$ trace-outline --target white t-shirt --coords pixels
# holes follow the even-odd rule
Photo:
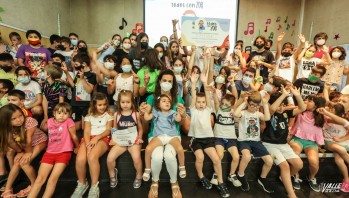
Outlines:
[[[15,86],[15,90],[16,89],[23,91],[25,94],[25,98],[24,105],[26,108],[30,106],[36,102],[37,100],[36,95],[42,93],[40,85],[35,81],[31,80],[29,84],[25,85],[21,84],[23,83],[19,83]]]
[[[235,130],[234,111],[224,112],[219,109],[216,115],[216,122],[214,128],[214,134],[216,138],[222,138],[233,139],[237,139],[235,131]]]
[[[122,75],[123,74],[118,74],[118,76],[115,81],[115,92],[113,96],[114,101],[118,101],[118,96],[120,92],[120,91],[124,90],[128,90],[132,92],[133,92],[133,75],[127,78],[123,78]]]
[[[241,110],[241,115],[242,115],[239,121],[239,134],[238,141],[260,141],[260,118],[263,114],[261,112],[257,111],[253,113],[248,112],[247,110],[243,110],[242,112]]]
[[[85,122],[90,122],[91,124],[91,136],[93,136],[101,134],[106,130],[106,128],[108,121],[112,121],[113,120],[113,116],[109,115],[108,111],[107,113],[106,111],[103,115],[99,116],[89,116],[85,117]]]
[[[293,56],[286,57],[280,56],[278,60],[276,62],[276,68],[275,75],[278,76],[282,77],[287,80],[291,82],[293,82],[294,72],[295,64],[295,60]]]
[[[308,78],[308,77],[311,72],[312,68],[321,63],[321,59],[315,58],[307,59],[303,57],[301,61],[298,65],[298,71],[296,79],[303,78]]]
[[[191,121],[190,128],[188,136],[196,138],[203,138],[214,137],[213,131],[211,125],[211,116],[212,108],[209,108],[207,107],[203,110],[202,111],[195,108],[196,107],[192,107],[190,108],[191,114]]]
[[[343,125],[336,124],[327,122],[325,122],[325,124],[323,128],[324,137],[325,141],[329,143],[332,142],[340,145],[346,148],[347,151],[349,148],[349,140],[347,140],[340,142],[334,142],[333,138],[336,137],[336,138],[340,138],[346,136],[347,132],[347,131]],[[346,125],[349,125],[349,122],[347,121],[346,120]]]

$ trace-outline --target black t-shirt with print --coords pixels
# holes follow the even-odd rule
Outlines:
[[[81,91],[83,91],[85,90],[82,90],[81,83],[78,83],[79,77],[80,76],[76,76],[74,79],[74,86],[72,89],[72,93],[71,106],[84,106],[88,107],[90,104],[90,103],[92,96],[92,92],[91,94],[85,94],[85,96],[88,95],[90,95],[90,98],[88,99],[83,98],[78,96],[81,95]],[[90,71],[86,72],[84,72],[84,77],[88,83],[89,83],[95,86],[97,84],[96,75],[96,74]]]
[[[276,112],[272,115],[270,121],[266,121],[266,127],[262,135],[262,141],[265,142],[275,144],[285,144],[287,143],[288,129],[289,118],[293,118],[293,110],[287,110],[280,114]]]
[[[321,93],[323,92],[324,84],[323,82],[319,80],[319,81],[314,83],[310,82],[308,78],[299,78],[301,79],[297,79],[294,83],[294,87],[295,86],[298,88],[300,88],[300,92],[303,99],[305,99],[305,97],[312,94],[316,94]]]
[[[251,52],[247,61],[248,62],[252,61],[250,60],[261,61],[270,64],[275,64],[275,59],[273,53],[268,50],[264,50],[263,52],[259,52],[255,51]],[[262,65],[260,65],[260,75],[264,78],[268,78],[269,72],[268,73],[268,68]]]

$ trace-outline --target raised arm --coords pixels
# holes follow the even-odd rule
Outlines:
[[[187,77],[189,78],[190,77],[192,72],[192,68],[194,65],[196,50],[196,46],[194,45],[190,48],[192,49],[192,53],[189,60],[188,69]]]
[[[209,85],[213,82],[214,66],[214,57],[216,52],[214,48],[211,48],[211,56],[209,64],[208,80],[207,83]],[[203,56],[205,57],[204,60],[204,62],[206,58],[207,60],[207,56]]]
[[[268,102],[270,98],[270,95],[267,93],[263,96],[262,101],[264,112],[264,114],[259,118],[263,121],[267,121],[270,120],[271,116],[270,115]]]
[[[270,111],[270,115],[273,115],[277,109],[288,95],[289,95],[289,92],[282,86],[284,85],[281,85],[282,93],[282,95],[272,104],[271,104],[269,109]]]
[[[192,99],[191,101],[190,108],[191,108],[195,107],[196,99],[196,83],[198,79],[196,75],[191,75],[191,95]]]
[[[210,92],[211,91],[207,90],[208,83],[207,85],[207,75],[203,73],[202,74],[201,72],[200,79],[204,86],[205,91],[206,105],[208,108],[212,108],[210,97]]]
[[[298,36],[300,42],[296,50],[293,55],[294,59],[296,60],[301,52],[302,52],[302,47],[303,47],[305,43],[305,39],[304,35],[300,34]]]
[[[306,109],[306,104],[304,102],[300,93],[300,88],[296,88],[290,87],[290,90],[293,95],[296,99],[298,106],[298,107],[293,110],[293,116],[295,116],[305,111]]]
[[[338,116],[328,111],[324,108],[318,108],[317,110],[319,113],[329,117],[337,124],[339,124],[345,126],[347,125],[347,120],[344,118]]]
[[[278,60],[281,54],[282,50],[282,41],[285,35],[285,32],[282,32],[278,35],[277,40],[277,50],[275,55],[275,59]]]
[[[232,88],[232,92],[231,92],[232,94],[235,98],[235,103],[238,99],[238,93],[236,88],[234,79],[235,79],[236,74],[231,74],[228,78],[228,80]]]
[[[173,31],[174,37],[177,42],[179,41],[177,31],[176,26],[178,22],[178,20],[177,19],[173,19],[172,22],[173,27]]]

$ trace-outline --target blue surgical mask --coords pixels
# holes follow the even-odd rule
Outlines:
[[[167,42],[161,42],[159,43],[163,44],[164,48],[167,48]]]
[[[131,65],[123,65],[122,68],[123,72],[128,73],[131,71],[132,67]]]
[[[78,42],[78,40],[75,40],[71,39],[71,44],[74,46],[76,46]]]
[[[26,84],[30,82],[31,80],[29,76],[24,76],[26,77],[19,77],[17,78],[18,82],[23,83],[21,84]]]
[[[245,84],[250,84],[252,82],[252,78],[248,77],[249,76],[244,76],[243,79],[242,79]]]

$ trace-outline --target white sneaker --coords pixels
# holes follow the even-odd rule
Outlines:
[[[238,179],[236,175],[236,174],[231,175],[231,173],[228,177],[228,180],[233,183],[234,186],[236,187],[240,187],[242,185],[240,181]]]
[[[89,186],[88,182],[86,179],[86,183],[85,185],[81,183],[78,180],[77,183],[78,183],[77,186],[74,191],[71,197],[72,198],[82,198],[82,197],[87,190]]]
[[[218,185],[218,179],[216,178],[218,178],[216,174],[214,173],[210,182],[210,183],[214,185]]]
[[[91,185],[91,187],[88,194],[88,198],[99,198],[100,192],[100,190],[98,186],[99,182],[95,183],[97,184]]]

